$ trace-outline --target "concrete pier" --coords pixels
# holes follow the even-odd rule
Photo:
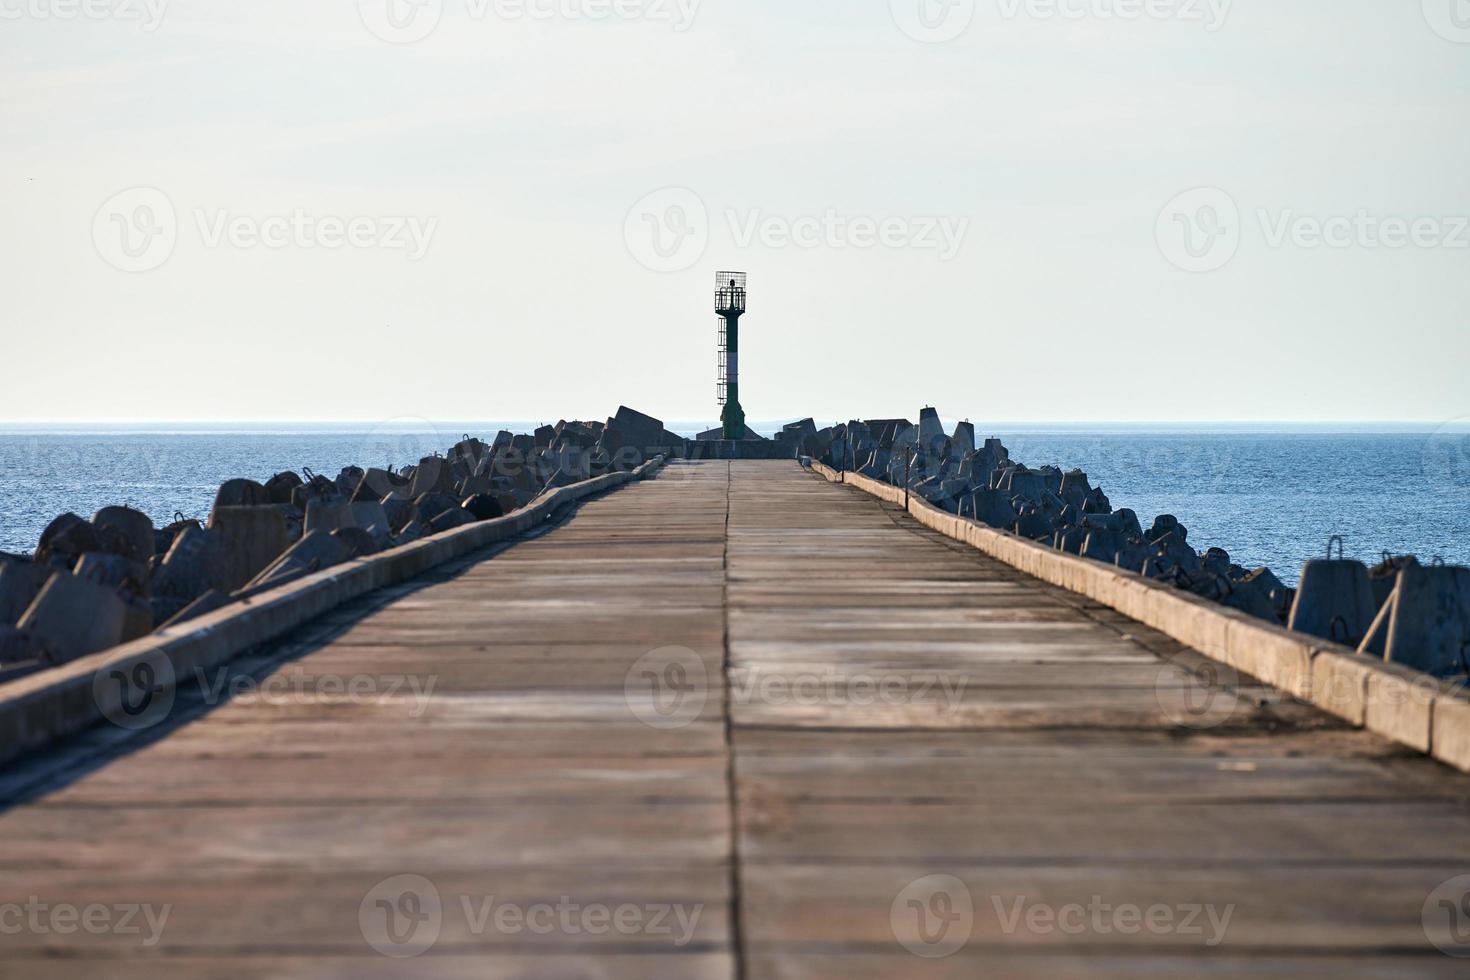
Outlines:
[[[1470,869],[1470,779],[1219,666],[1151,628],[942,537],[894,506],[781,461],[673,461],[660,476],[584,502],[556,525],[344,606],[222,673],[181,680],[173,715],[157,725],[103,724],[0,772],[0,904],[169,910],[159,929],[135,911],[140,932],[30,929],[0,936],[0,976],[697,977],[1464,976],[1454,929],[1437,929],[1435,896]]]

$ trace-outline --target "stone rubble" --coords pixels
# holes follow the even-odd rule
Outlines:
[[[1384,556],[1384,562],[1370,571],[1362,562],[1339,559],[1307,561],[1298,590],[1287,587],[1267,568],[1245,569],[1219,547],[1197,552],[1185,526],[1173,515],[1158,515],[1145,530],[1136,513],[1125,508],[1115,511],[1107,495],[1080,470],[1063,471],[1055,466],[1032,468],[1010,458],[1008,450],[994,437],[977,444],[973,425],[964,421],[946,435],[934,408],[923,408],[917,426],[906,419],[855,420],[818,430],[810,419],[787,426],[779,436],[799,455],[818,459],[835,470],[852,471],[903,488],[946,511],[1059,550],[1120,567],[1266,621],[1360,649],[1360,653],[1404,664],[1443,677],[1470,674],[1470,569],[1421,566],[1412,556]]]
[[[310,470],[276,473],[263,483],[247,478],[230,479],[219,487],[205,522],[180,516],[160,529],[145,515],[128,507],[105,507],[90,520],[68,513],[55,518],[42,533],[33,556],[0,554],[0,672],[12,674],[61,664],[200,616],[321,570],[455,528],[510,514],[547,491],[613,472],[628,472],[657,455],[688,456],[688,444],[652,417],[623,406],[605,422],[563,421],[528,434],[498,433],[488,441],[467,436],[440,455],[428,456],[398,470],[347,466],[334,479]]]

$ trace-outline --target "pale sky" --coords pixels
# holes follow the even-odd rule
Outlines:
[[[88,0],[0,0],[0,291],[0,420],[478,419],[605,416],[623,402],[670,420],[714,417],[714,271],[748,270],[752,283],[741,353],[743,401],[750,419],[910,415],[926,404],[978,420],[1453,420],[1470,416],[1470,0],[416,0]]]

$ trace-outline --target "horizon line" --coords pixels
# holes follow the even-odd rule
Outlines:
[[[527,415],[522,417],[446,417],[438,420],[421,417],[399,417],[389,420],[365,418],[215,418],[193,419],[170,418],[106,419],[74,418],[48,419],[0,419],[0,426],[52,426],[61,425],[117,427],[139,425],[159,426],[164,425],[194,426],[211,425],[337,425],[409,427],[415,424],[530,422],[550,416]],[[1072,418],[987,418],[978,421],[969,416],[962,419],[977,425],[1171,425],[1422,425],[1434,427],[1470,427],[1470,416],[1451,419],[1396,418],[1267,418],[1187,419],[1133,418],[1082,419]],[[842,424],[839,416],[801,415],[757,419],[747,424],[778,423],[811,418],[815,421],[834,420],[834,424]],[[718,422],[716,418],[672,418],[663,422]],[[962,418],[941,413],[941,418]]]

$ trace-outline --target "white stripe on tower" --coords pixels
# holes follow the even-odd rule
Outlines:
[[[727,382],[733,384],[738,382],[738,352],[729,352],[727,356]]]

